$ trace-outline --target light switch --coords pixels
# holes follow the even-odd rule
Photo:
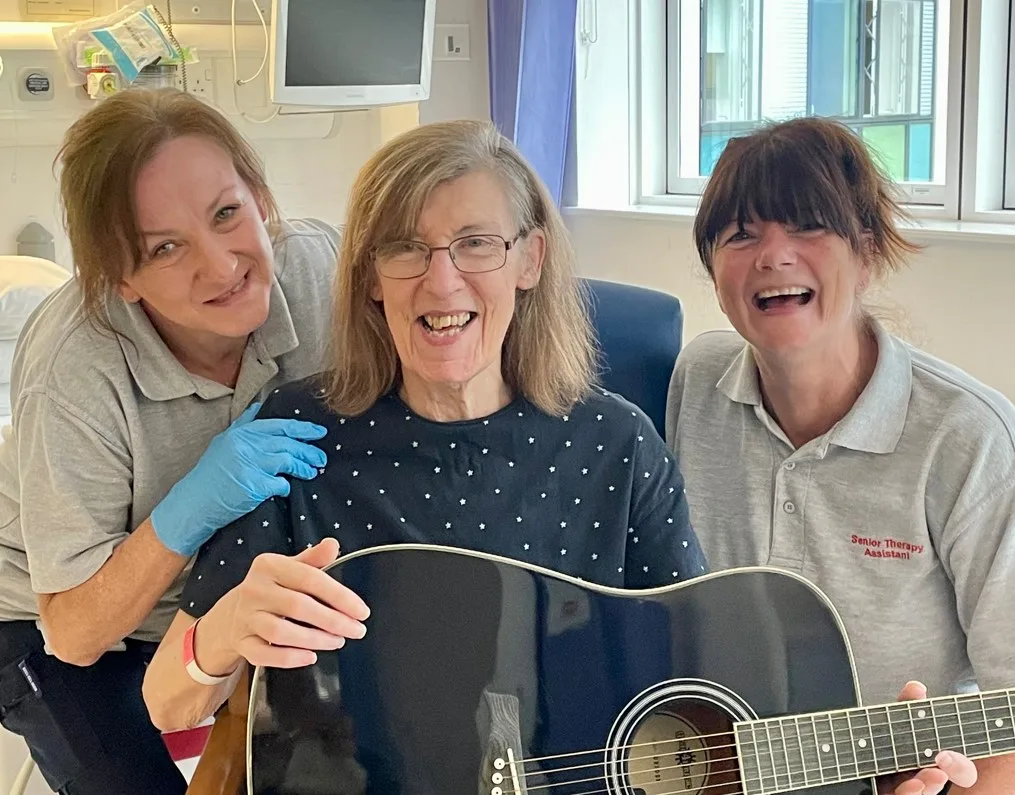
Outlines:
[[[470,60],[470,53],[469,24],[436,24],[435,29],[434,60]]]

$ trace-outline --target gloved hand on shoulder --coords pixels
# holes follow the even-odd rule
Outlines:
[[[325,451],[307,442],[324,438],[328,429],[313,423],[284,418],[254,419],[260,408],[260,403],[254,403],[225,430],[213,438],[207,449],[193,469],[176,484],[152,512],[151,519],[156,535],[167,548],[180,555],[191,556],[218,530],[248,513],[271,497],[289,495],[290,483],[283,475],[310,481],[327,462]]]

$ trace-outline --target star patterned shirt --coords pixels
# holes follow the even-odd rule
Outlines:
[[[706,561],[692,529],[679,466],[646,416],[633,403],[599,389],[564,416],[549,416],[521,397],[486,419],[437,423],[414,413],[393,390],[360,417],[338,416],[324,404],[318,380],[310,379],[281,388],[266,401],[260,417],[295,417],[328,427],[327,436],[316,443],[328,454],[328,464],[313,481],[293,480],[288,498],[274,498],[218,532],[200,551],[181,599],[181,610],[194,617],[203,616],[219,598],[243,580],[255,556],[268,552],[293,555],[329,536],[339,540],[343,554],[387,543],[431,543],[485,552],[530,563],[606,586],[642,588],[671,584],[706,572]]]

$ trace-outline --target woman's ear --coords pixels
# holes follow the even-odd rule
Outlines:
[[[523,266],[518,280],[517,289],[526,290],[534,288],[538,283],[541,276],[541,271],[546,251],[546,242],[545,235],[542,229],[536,228],[529,233],[522,243]]]
[[[861,267],[861,272],[856,289],[856,295],[862,295],[867,289],[869,287],[871,274],[870,266],[865,263]]]
[[[130,284],[125,281],[121,281],[116,287],[116,291],[127,303],[137,303],[141,301],[141,296]]]
[[[267,224],[269,220],[268,205],[263,196],[257,195],[255,197],[255,201],[261,221]]]

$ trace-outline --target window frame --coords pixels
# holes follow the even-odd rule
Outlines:
[[[637,204],[685,206],[696,202],[707,180],[703,177],[684,177],[679,174],[680,158],[698,155],[701,107],[700,88],[700,19],[701,3],[694,0],[665,0],[665,45],[664,49],[666,84],[665,109],[642,115],[642,126],[660,123],[658,117],[663,116],[667,153],[679,152],[679,157],[666,157],[664,190],[637,190]],[[964,5],[980,0],[949,0],[948,5],[947,49],[948,67],[943,89],[947,110],[942,119],[946,140],[943,167],[944,183],[905,182],[897,184],[913,214],[924,218],[955,219],[959,217],[959,182],[962,159],[962,109],[964,97],[962,58],[965,42]],[[680,53],[681,31],[687,25],[699,32],[698,58],[684,59]],[[639,61],[640,74],[650,73],[659,66],[657,48],[652,46],[649,53],[640,50],[636,41],[631,55]],[[646,3],[641,0],[632,0],[632,12],[644,11]],[[940,89],[935,92],[935,107],[942,93]],[[936,54],[942,55],[941,48],[935,42]],[[1011,195],[1015,200],[1015,178]],[[647,137],[643,132],[639,137],[643,140]]]
[[[1007,10],[1007,51],[1004,57],[1007,84],[1006,91],[1005,133],[1004,150],[1001,156],[1004,163],[1004,183],[1002,189],[1002,210],[1015,210],[1015,0],[1012,0]]]
[[[963,115],[961,120],[962,140],[961,196],[958,217],[962,222],[1015,223],[1015,201],[1006,201],[1006,189],[1015,188],[1015,150],[1009,122],[1015,109],[1015,95],[1010,84],[1013,64],[1009,55],[1012,50],[1011,17],[1015,0],[1000,4],[991,0],[966,0],[966,49]],[[1004,102],[981,101],[981,97],[1004,97]],[[1015,198],[1015,193],[1010,193],[1008,198]]]
[[[628,213],[638,218],[692,216],[700,200],[701,178],[692,193],[667,193],[668,168],[667,153],[675,148],[674,130],[667,127],[667,103],[672,101],[675,58],[666,63],[667,7],[675,0],[582,0],[579,4],[576,56],[576,115],[573,127],[575,154],[570,161],[575,183],[575,203],[581,209]],[[991,239],[1015,234],[1015,0],[954,0],[949,5],[949,30],[963,32],[948,38],[948,79],[940,81],[951,98],[945,124],[949,144],[945,166],[946,200],[938,206],[910,204],[914,231],[934,235],[980,236]],[[593,24],[592,14],[599,14],[598,36],[584,37],[584,30]],[[697,73],[692,78],[696,97]]]

